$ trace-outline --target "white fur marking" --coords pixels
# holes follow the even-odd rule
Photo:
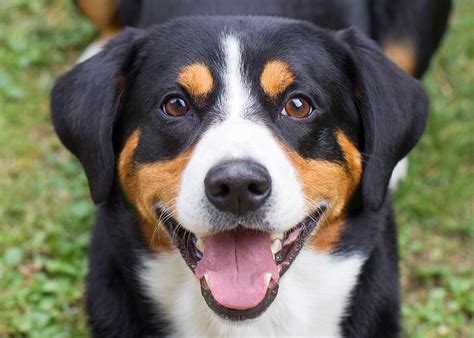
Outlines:
[[[398,162],[393,171],[391,177],[389,185],[389,187],[392,191],[396,190],[400,183],[406,178],[408,171],[408,157],[404,157],[403,159]]]
[[[198,144],[183,174],[180,191],[177,202],[177,219],[183,226],[197,235],[205,235],[209,229],[209,218],[207,205],[204,189],[204,180],[207,173],[213,166],[222,161],[234,159],[251,159],[265,166],[272,179],[272,193],[267,202],[268,206],[266,221],[278,232],[289,230],[306,217],[304,198],[295,170],[270,133],[265,128],[247,120],[240,119],[235,121],[226,121],[222,124],[209,130]]]
[[[241,62],[241,52],[239,42],[235,36],[228,36],[223,39],[223,44],[226,60],[224,74],[225,86],[224,97],[221,98],[219,106],[221,103],[227,108],[228,118],[237,118],[242,117],[245,112],[249,107],[252,101],[249,87],[245,82],[242,73],[243,68]]]
[[[108,41],[96,41],[87,46],[87,47],[81,54],[76,62],[76,64],[81,63],[91,58],[97,54],[101,52],[107,42]]]

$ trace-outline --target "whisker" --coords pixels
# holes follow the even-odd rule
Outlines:
[[[155,247],[155,240],[156,236],[158,233],[160,228],[164,226],[164,225],[175,213],[174,211],[170,209],[170,206],[176,201],[176,197],[165,204],[165,205],[160,206],[161,211],[159,215],[158,219],[154,227],[151,240],[150,243],[150,249],[153,251]],[[159,246],[162,243],[158,243]]]

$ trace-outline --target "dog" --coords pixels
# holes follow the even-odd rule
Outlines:
[[[392,168],[417,144],[427,120],[428,100],[419,82],[391,62],[374,42],[353,27],[337,31],[321,29],[312,23],[291,18],[301,14],[288,12],[289,18],[262,16],[179,16],[146,30],[128,28],[114,38],[98,54],[76,66],[58,79],[52,92],[51,108],[53,124],[60,140],[82,163],[98,213],[89,254],[89,273],[87,277],[87,309],[91,333],[97,337],[215,336],[232,337],[244,336],[397,337],[399,333],[399,279],[396,231],[388,188]],[[300,19],[311,14],[304,10]]]

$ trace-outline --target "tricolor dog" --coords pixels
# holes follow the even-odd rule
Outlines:
[[[98,337],[200,336],[213,337],[282,336],[355,337],[394,337],[399,335],[399,292],[396,233],[387,187],[394,165],[414,147],[423,131],[427,115],[427,98],[418,81],[407,75],[381,53],[376,44],[355,30],[327,31],[303,21],[273,17],[231,16],[199,16],[177,18],[146,30],[127,29],[111,41],[101,53],[76,66],[58,80],[52,94],[52,115],[55,128],[64,145],[79,158],[86,172],[93,200],[98,205],[96,226],[92,237],[87,282],[87,307],[91,332]]]

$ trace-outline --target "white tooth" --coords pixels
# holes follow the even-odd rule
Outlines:
[[[208,274],[204,274],[204,277],[209,288],[211,288],[210,279]]]
[[[197,239],[196,244],[195,242],[195,246],[202,254],[204,251],[204,243],[201,239]]]
[[[280,233],[272,233],[271,239],[273,240],[276,239],[281,239],[281,241],[284,237],[284,233],[282,232],[278,232]]]
[[[271,273],[267,273],[265,276],[265,284],[267,288],[269,284],[271,279],[272,275]]]
[[[271,245],[271,250],[273,254],[274,255],[282,249],[282,243],[280,239],[274,239]]]

